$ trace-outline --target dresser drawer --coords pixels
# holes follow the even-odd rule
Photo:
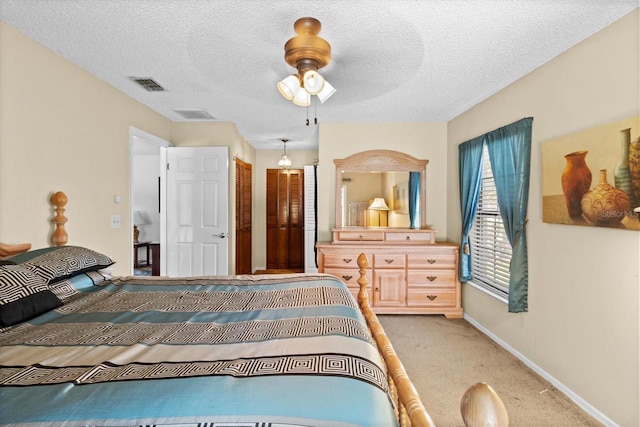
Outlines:
[[[384,241],[384,231],[356,230],[353,231],[341,231],[337,232],[337,240],[344,242],[357,241],[355,242],[366,241]]]
[[[444,269],[448,268],[455,269],[456,265],[456,254],[452,251],[417,254],[410,253],[408,256],[407,263],[409,268],[424,269],[426,268],[431,269]]]
[[[456,307],[456,294],[455,290],[441,289],[416,289],[409,288],[407,296],[407,307]]]
[[[435,244],[435,232],[430,231],[426,232],[412,232],[410,231],[400,232],[387,231],[385,234],[385,239],[387,242],[409,244],[413,243],[420,244]]]
[[[456,282],[456,272],[453,270],[440,270],[435,269],[431,270],[408,270],[408,287],[440,287],[455,288]]]
[[[335,276],[345,283],[356,301],[359,293],[360,287],[357,281],[360,276],[359,274],[359,270],[349,269],[341,269],[331,268],[324,271],[324,272]],[[372,271],[368,268],[366,271],[366,277],[369,282],[367,286],[367,292],[370,303],[373,301],[372,286]]]
[[[359,268],[357,262],[358,257],[360,253],[365,253],[371,266],[372,260],[372,255],[361,250],[356,250],[352,251],[342,251],[334,253],[324,253],[324,264],[325,270],[329,268],[352,268],[357,270]]]
[[[360,276],[358,269],[352,269],[344,268],[346,269],[334,268],[325,268],[324,273],[330,274],[335,276],[349,286],[353,286],[359,288],[357,281]],[[371,269],[366,269],[366,277],[369,282],[369,287],[371,286],[372,280],[372,273]]]
[[[389,253],[385,254],[375,253],[373,255],[373,267],[376,269],[399,268],[405,269],[406,264],[406,258],[405,254],[401,253]]]

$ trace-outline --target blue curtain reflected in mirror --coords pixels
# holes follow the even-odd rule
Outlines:
[[[420,204],[419,202],[420,186],[420,172],[410,172],[409,179],[409,208],[410,228],[414,229],[419,227],[418,223],[420,216],[419,208]]]

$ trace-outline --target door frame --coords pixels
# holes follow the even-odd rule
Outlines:
[[[167,141],[133,126],[129,126],[129,212],[130,224],[133,224],[133,207],[134,199],[133,194],[134,184],[133,180],[134,172],[134,153],[137,144],[148,144],[148,148],[158,150],[160,155],[160,179],[162,183],[166,183],[166,168],[161,167],[161,165],[166,164],[166,148],[174,145]],[[165,185],[160,185],[160,257],[161,275],[165,275],[166,253],[166,190]],[[133,239],[133,226],[131,226],[129,232],[130,252],[129,258],[130,274],[133,275],[134,266],[133,265],[134,254]]]

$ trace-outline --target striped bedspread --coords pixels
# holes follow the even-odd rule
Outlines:
[[[339,280],[327,275],[293,275],[289,276],[257,276],[166,279],[128,278],[117,279],[84,293],[52,311],[7,330],[0,335],[0,424],[87,426],[161,425],[228,426],[392,426],[396,423],[390,399],[385,369],[365,322],[347,288]]]

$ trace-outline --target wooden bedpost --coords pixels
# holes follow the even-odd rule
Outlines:
[[[369,307],[368,294],[366,289],[369,282],[366,276],[366,268],[368,267],[369,261],[367,257],[363,252],[357,257],[357,263],[359,267],[359,272],[360,276],[357,280],[359,287],[358,299],[358,303],[361,307],[364,303]]]
[[[68,236],[64,225],[67,221],[67,219],[64,215],[65,210],[65,206],[68,200],[64,192],[58,191],[52,195],[50,200],[55,206],[56,216],[53,218],[56,228],[52,236],[52,242],[54,246],[65,246],[68,240]]]
[[[461,400],[460,408],[464,423],[466,427],[473,427],[494,426],[507,427],[509,423],[508,418],[508,414],[503,402],[491,386],[484,382],[480,382],[470,387],[464,394]]]
[[[366,255],[362,252],[357,259],[360,276],[357,281],[360,287],[358,295],[358,303],[363,314],[369,326],[387,367],[388,372],[395,386],[401,404],[409,418],[411,427],[434,427],[435,425],[425,408],[414,386],[411,382],[401,362],[384,331],[375,314],[371,308],[368,301],[367,284],[369,283],[366,277],[366,269],[369,263]],[[400,426],[405,425],[400,414]],[[402,412],[401,408],[398,412]]]

